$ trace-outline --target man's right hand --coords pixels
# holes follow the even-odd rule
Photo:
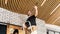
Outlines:
[[[35,6],[33,7],[36,9],[39,7]]]

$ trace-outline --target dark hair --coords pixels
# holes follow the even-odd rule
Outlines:
[[[25,24],[27,27],[28,28],[30,26],[29,23],[30,22],[26,22]]]
[[[17,33],[18,34],[18,32],[19,34],[18,29],[15,29],[13,33],[13,34]]]

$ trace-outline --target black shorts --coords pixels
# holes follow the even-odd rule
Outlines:
[[[29,23],[29,22],[27,22],[24,24],[28,27],[30,27],[30,26],[31,23],[31,27],[32,26],[36,26],[36,23],[32,23],[30,22],[30,24]]]

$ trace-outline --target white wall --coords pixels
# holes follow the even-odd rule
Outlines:
[[[46,34],[46,32],[45,21],[38,19],[36,21],[38,29],[38,34]]]
[[[60,26],[49,24],[45,24],[46,28],[50,30],[60,32]]]
[[[54,32],[53,31],[49,31],[49,34],[54,34]]]
[[[46,27],[49,31],[48,30],[49,34],[60,34],[60,26],[50,24],[46,24]]]
[[[59,32],[55,32],[55,34],[59,34]]]
[[[4,22],[8,23],[8,22],[12,24],[14,24],[18,25],[16,24],[21,25],[22,23],[20,22],[22,22],[20,18],[20,15],[16,13],[14,13],[2,8],[0,8],[0,22]]]
[[[12,24],[18,25],[22,26],[24,20],[24,23],[28,17],[27,15],[20,14],[12,12],[2,8],[0,8],[0,22],[4,22]],[[46,32],[45,21],[38,19],[35,21],[37,22],[38,34],[46,34]]]

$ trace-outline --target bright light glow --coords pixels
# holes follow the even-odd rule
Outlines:
[[[60,5],[59,3],[56,8],[49,14],[52,15]]]
[[[5,4],[7,4],[7,1],[9,0],[5,0]]]
[[[45,0],[44,0],[42,4],[40,5],[43,6],[43,4],[47,1]]]

